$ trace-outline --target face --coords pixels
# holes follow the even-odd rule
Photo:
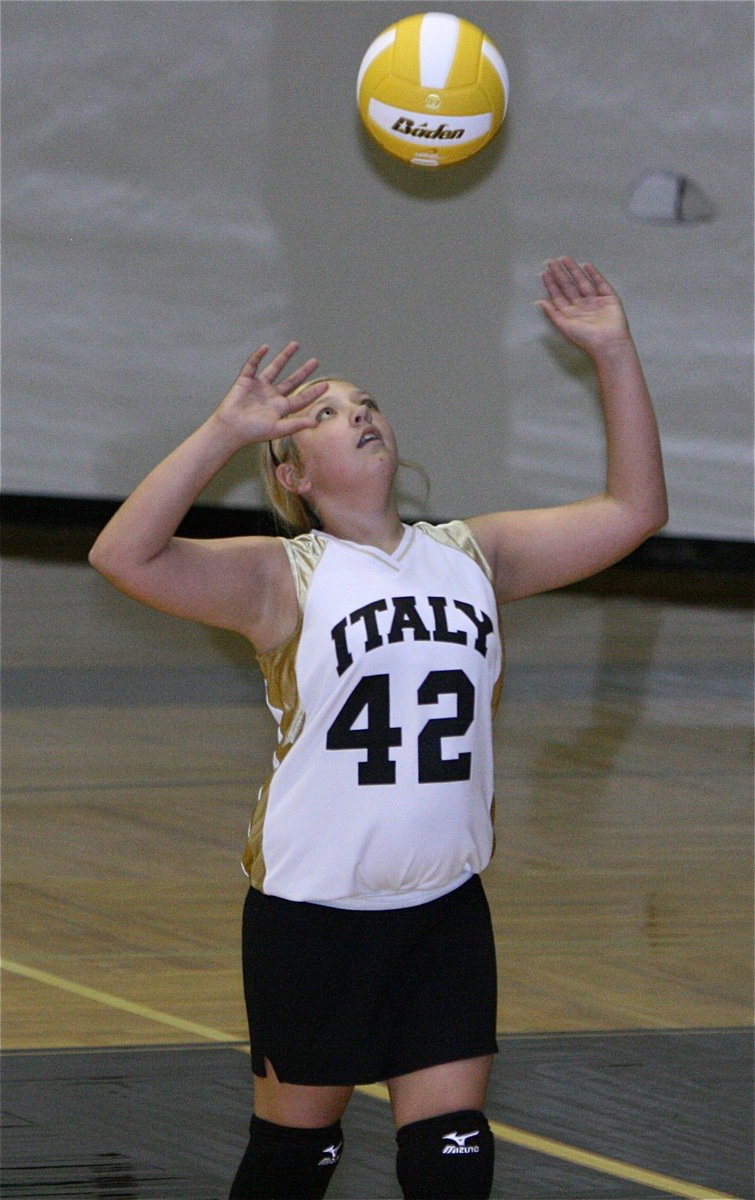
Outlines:
[[[315,426],[294,435],[299,461],[296,490],[313,498],[323,487],[330,490],[375,480],[391,483],[395,474],[398,456],[395,438],[391,425],[370,394],[346,381],[332,380],[326,393],[318,398],[305,412],[315,418]]]

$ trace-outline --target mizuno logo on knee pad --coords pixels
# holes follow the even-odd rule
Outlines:
[[[467,1146],[466,1141],[470,1138],[478,1136],[480,1131],[476,1130],[472,1132],[464,1134],[460,1134],[453,1132],[443,1136],[443,1141],[453,1142],[453,1145],[447,1145],[443,1147],[442,1154],[476,1154],[480,1152],[480,1145]]]

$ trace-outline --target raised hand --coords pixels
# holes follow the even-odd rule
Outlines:
[[[310,358],[280,381],[276,382],[299,348],[298,342],[291,341],[262,369],[261,365],[270,348],[266,345],[259,346],[247,359],[238,377],[216,410],[216,416],[233,429],[244,444],[266,441],[290,435],[315,424],[315,417],[303,415],[303,410],[327,390],[328,382],[315,383],[291,398],[291,393],[312,375],[318,364],[318,359]]]
[[[570,257],[549,260],[542,274],[542,280],[549,298],[538,301],[539,305],[556,329],[571,342],[591,355],[597,352],[603,347],[630,338],[628,324],[619,298],[605,279],[591,263],[579,264]]]

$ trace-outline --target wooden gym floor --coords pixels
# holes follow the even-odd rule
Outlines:
[[[569,591],[514,605],[506,614],[509,665],[497,741],[498,853],[485,878],[500,950],[500,1042],[488,1109],[498,1141],[495,1197],[510,1200],[644,1200],[665,1195],[704,1200],[753,1197],[752,1050],[752,625],[749,610],[734,603]],[[147,611],[118,595],[82,563],[15,553],[3,560],[3,1139],[3,1197],[128,1197],[134,1200],[223,1200],[245,1142],[251,1087],[239,962],[239,918],[246,884],[237,864],[255,790],[270,761],[274,735],[251,654],[241,641]],[[345,1121],[347,1151],[328,1195],[337,1198],[395,1197],[393,1132],[382,1088],[357,1093]]]

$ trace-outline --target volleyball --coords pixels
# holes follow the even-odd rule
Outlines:
[[[363,124],[382,149],[414,167],[435,168],[458,163],[477,153],[492,140],[502,124],[508,104],[509,82],[507,67],[499,51],[481,29],[466,20],[449,14],[429,12],[412,15],[392,24],[376,37],[362,58],[357,80],[357,105]]]

